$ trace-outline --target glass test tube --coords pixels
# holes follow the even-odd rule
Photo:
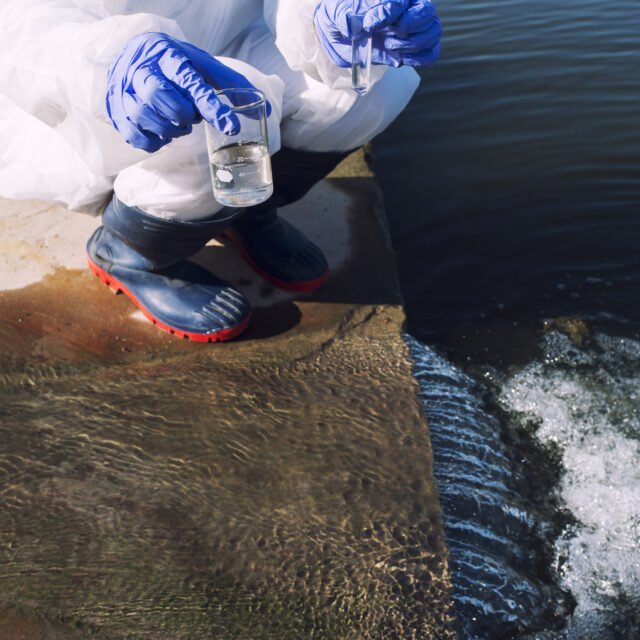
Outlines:
[[[352,43],[352,85],[354,90],[359,94],[364,95],[369,91],[371,84],[371,64],[372,42],[371,34],[363,29],[363,22],[364,14],[358,16],[359,10],[359,0],[353,0],[351,21]]]

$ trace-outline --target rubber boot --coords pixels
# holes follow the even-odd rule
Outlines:
[[[328,274],[328,265],[323,252],[300,231],[277,214],[277,208],[290,204],[300,199],[318,182],[334,169],[351,151],[343,153],[316,153],[283,148],[271,158],[274,181],[274,193],[266,202],[250,208],[226,230],[225,234],[240,247],[243,256],[256,272],[279,288],[292,291],[307,292],[315,290],[323,284]]]
[[[203,268],[185,259],[203,247],[209,239],[221,233],[241,211],[225,208],[213,218],[203,222],[188,222],[164,220],[147,214],[135,207],[126,206],[114,196],[103,215],[103,225],[94,232],[87,244],[88,263],[92,272],[117,293],[123,292],[141,309],[145,316],[160,328],[181,337],[206,342],[228,340],[240,334],[248,325],[251,313],[250,305],[242,294]]]

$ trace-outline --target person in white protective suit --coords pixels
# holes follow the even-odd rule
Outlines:
[[[418,76],[411,66],[435,64],[440,52],[441,25],[430,0],[363,0],[365,29],[373,35],[373,87],[361,98],[351,89],[351,0],[3,0],[0,9],[1,50],[0,55],[0,194],[7,197],[46,199],[86,213],[103,213],[102,224],[88,241],[87,250],[91,270],[113,289],[125,292],[160,328],[199,341],[229,340],[248,325],[251,306],[241,293],[187,259],[210,239],[224,232],[239,245],[252,266],[275,285],[294,291],[311,291],[323,284],[328,266],[319,248],[277,214],[277,208],[299,199],[351,152],[385,129],[404,108],[418,86]],[[215,89],[253,86],[265,93],[269,104],[268,130],[275,192],[265,203],[244,209],[224,208],[213,199],[203,119],[227,135],[238,130],[233,114],[217,100]]]

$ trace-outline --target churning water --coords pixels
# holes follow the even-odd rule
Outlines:
[[[478,383],[430,349],[409,338],[409,344],[416,363],[415,374],[420,382],[434,450],[434,467],[439,486],[446,531],[451,554],[458,610],[466,637],[494,637],[494,633],[516,632],[528,627],[540,626],[542,618],[552,620],[563,613],[555,604],[563,599],[559,590],[544,574],[544,566],[549,564],[550,546],[555,529],[543,507],[526,498],[525,478],[519,474],[516,453],[507,445],[503,427],[487,406],[486,393]]]
[[[574,639],[583,638],[640,638],[640,366],[640,342],[596,333],[587,349],[576,349],[566,337],[552,333],[544,339],[544,359],[514,372],[501,383],[499,402],[520,421],[533,420],[535,435],[544,446],[558,448],[563,471],[557,490],[566,506],[578,521],[566,526],[554,545],[554,563],[562,586],[574,595],[578,604],[568,622],[568,628],[557,637]]]
[[[638,399],[640,392],[640,75],[640,3],[636,0],[470,1],[436,0],[444,31],[441,61],[432,69],[420,71],[423,82],[410,106],[375,143],[377,169],[381,180],[406,304],[411,344],[433,434],[433,446],[454,568],[457,572],[456,598],[466,638],[640,639],[640,470]],[[405,162],[406,149],[412,149],[411,163]]]
[[[640,395],[640,342],[597,333],[579,348],[564,334],[552,330],[542,337],[543,358],[501,373],[488,367],[474,379],[429,348],[409,338],[432,435],[435,464],[454,570],[458,609],[465,638],[522,638],[581,640],[587,638],[609,640],[640,637]]]

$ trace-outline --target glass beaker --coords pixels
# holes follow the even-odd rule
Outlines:
[[[216,91],[216,96],[236,114],[240,122],[240,132],[229,137],[206,122],[206,138],[215,199],[223,205],[233,207],[244,207],[256,205],[268,199],[273,192],[273,184],[268,139],[266,98],[260,90],[246,88],[231,88]]]

